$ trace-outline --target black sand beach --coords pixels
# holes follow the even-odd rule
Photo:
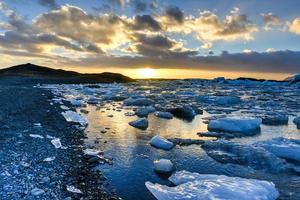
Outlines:
[[[105,178],[100,172],[94,173],[90,171],[92,167],[84,156],[81,147],[83,143],[84,133],[76,128],[74,124],[67,123],[61,114],[61,110],[58,104],[50,105],[50,101],[53,97],[49,91],[34,87],[30,80],[18,77],[12,78],[2,78],[0,81],[0,134],[0,195],[1,199],[80,199],[118,199],[111,194],[109,194],[104,190]],[[57,150],[51,142],[51,137],[59,138],[63,147],[67,147],[66,149],[58,148]],[[82,191],[82,194],[73,193],[67,190],[68,186],[74,187]],[[51,161],[44,161],[45,158],[56,158]]]

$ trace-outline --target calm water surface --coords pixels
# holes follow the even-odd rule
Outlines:
[[[207,131],[207,126],[203,121],[204,117],[211,116],[206,112],[202,115],[197,115],[192,122],[188,122],[175,118],[171,120],[159,119],[153,115],[149,115],[149,127],[145,132],[128,125],[128,122],[135,120],[136,116],[125,116],[125,113],[132,110],[123,109],[120,111],[116,111],[121,104],[113,103],[97,109],[96,106],[88,106],[86,109],[90,112],[87,115],[89,122],[86,132],[88,137],[86,144],[93,147],[96,145],[94,140],[107,141],[107,143],[96,146],[96,147],[105,152],[105,156],[113,159],[113,165],[100,165],[99,167],[108,179],[111,189],[115,190],[117,194],[125,200],[131,200],[135,199],[144,200],[153,200],[155,199],[148,191],[145,186],[145,181],[150,181],[155,183],[168,184],[167,177],[162,177],[156,174],[153,170],[153,161],[157,159],[164,158],[170,159],[175,165],[177,170],[186,170],[201,173],[222,174],[230,176],[236,176],[269,180],[275,183],[281,194],[281,199],[287,199],[288,194],[293,193],[298,193],[298,195],[293,195],[296,199],[300,199],[300,180],[299,176],[286,174],[281,174],[277,175],[254,171],[246,167],[238,166],[234,167],[219,163],[207,156],[205,152],[199,145],[183,146],[184,147],[177,146],[169,151],[160,150],[149,146],[149,140],[155,135],[160,135],[166,138],[185,138],[200,139],[196,132]],[[239,138],[232,140],[245,144],[250,144],[259,141],[281,136],[291,138],[300,138],[300,132],[292,122],[292,117],[290,117],[289,125],[283,126],[261,126],[261,133],[256,136]],[[110,128],[104,135],[101,131],[105,128]],[[113,118],[108,116],[113,114]]]

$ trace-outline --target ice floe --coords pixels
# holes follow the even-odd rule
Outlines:
[[[237,177],[230,177],[222,175],[204,174],[193,173],[186,171],[179,171],[172,175],[169,179],[172,183],[176,185],[175,187],[171,187],[158,184],[154,184],[150,182],[146,182],[145,184],[149,191],[159,200],[212,200],[210,199],[219,200],[229,199],[232,200],[274,200],[278,198],[279,194],[273,183],[268,181],[252,179],[248,179]]]
[[[58,149],[61,148],[62,148],[62,146],[61,142],[59,138],[54,138],[56,139],[52,139],[51,142],[54,146],[54,147]]]
[[[148,120],[145,118],[141,118],[134,121],[130,122],[129,121],[129,125],[133,126],[134,127],[139,129],[146,130],[148,127]]]
[[[172,162],[170,160],[166,159],[162,159],[158,160],[155,160],[154,163],[154,170],[158,173],[169,173],[173,171],[174,170],[174,166]]]
[[[193,120],[196,115],[196,114],[195,110],[190,106],[188,105],[185,105],[176,107],[168,108],[167,111],[171,113],[176,117],[184,119],[189,121]]]
[[[268,151],[279,157],[287,159],[292,160],[300,161],[300,140],[298,139],[291,139],[280,137],[278,138],[274,138],[270,140],[259,142],[258,142],[254,145],[261,147],[262,147]]]
[[[70,102],[72,106],[80,107],[84,105],[84,101],[82,100],[72,99]]]
[[[293,122],[295,123],[298,129],[300,129],[300,116],[297,116],[299,117],[294,118]]]
[[[287,125],[288,123],[288,119],[289,119],[287,115],[279,115],[273,114],[275,115],[269,115],[262,117],[262,124],[269,125]]]
[[[225,140],[219,140],[215,141],[206,141],[202,146],[202,147],[210,157],[219,162],[224,164],[228,163],[240,165],[247,167],[250,167],[256,170],[266,170],[275,173],[287,171],[289,170],[288,164],[283,160],[261,147],[250,145],[242,144]]]
[[[152,106],[144,106],[146,107],[141,107],[137,108],[137,111],[136,109],[135,114],[139,117],[146,117],[151,113],[155,112],[155,108]]]
[[[129,98],[125,100],[124,100],[123,104],[126,106],[150,106],[154,104],[154,101],[150,99],[144,98]]]
[[[173,117],[173,116],[170,112],[166,112],[158,111],[154,113],[155,116],[160,118],[167,119],[172,119]]]
[[[36,134],[29,134],[30,137],[35,138],[43,139],[44,137],[40,135]]]
[[[62,114],[66,120],[67,122],[71,122],[80,123],[82,125],[86,125],[88,124],[88,120],[83,116],[73,111],[64,111],[66,112],[62,112]]]
[[[260,118],[220,118],[222,119],[218,119],[210,121],[208,125],[208,130],[210,131],[223,132],[238,133],[242,133],[246,135],[248,134],[257,133],[260,129],[260,125],[262,121]]]
[[[157,135],[155,136],[150,140],[150,144],[155,147],[160,149],[169,150],[173,148],[174,146],[174,144],[166,139],[161,137]]]

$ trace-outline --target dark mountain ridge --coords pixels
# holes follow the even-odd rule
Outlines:
[[[41,82],[42,83],[107,83],[116,82],[120,83],[133,82],[134,80],[129,77],[123,75],[118,73],[112,73],[108,72],[91,74],[74,72],[75,71],[68,71],[60,69],[55,69],[36,65],[29,63],[23,64],[3,69],[0,70],[0,78],[12,78],[12,77],[34,82],[37,83]]]

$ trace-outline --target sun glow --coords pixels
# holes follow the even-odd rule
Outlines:
[[[141,68],[143,69],[138,69],[137,74],[139,78],[143,79],[154,78],[156,75],[156,70],[151,68]]]

